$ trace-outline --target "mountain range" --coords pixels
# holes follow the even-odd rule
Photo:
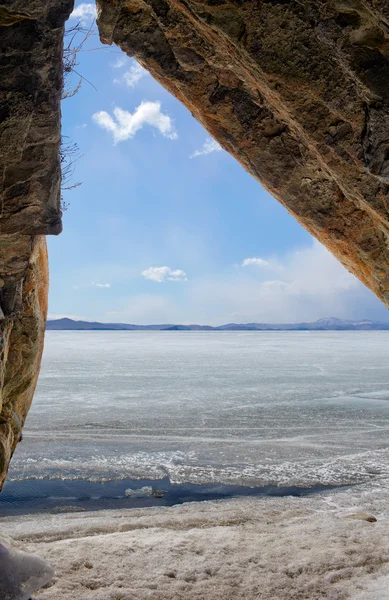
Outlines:
[[[335,317],[326,317],[313,322],[287,323],[276,324],[270,323],[248,323],[244,324],[230,323],[221,326],[168,324],[152,325],[141,325],[118,323],[109,323],[93,322],[64,318],[47,321],[47,330],[111,330],[142,331],[146,330],[159,331],[321,331],[344,330],[389,330],[389,322],[376,322],[369,320],[360,320],[360,321],[340,319]]]

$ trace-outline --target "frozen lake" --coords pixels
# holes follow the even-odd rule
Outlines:
[[[377,480],[389,475],[389,332],[75,332],[47,332],[42,370],[35,399],[24,430],[24,439],[15,452],[9,475],[9,482],[28,480],[85,480],[92,482],[169,479],[171,483],[255,486],[287,486],[343,485]]]

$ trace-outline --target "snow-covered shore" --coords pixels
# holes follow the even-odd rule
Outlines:
[[[389,600],[389,482],[381,481],[374,484],[303,498],[250,498],[186,504],[173,507],[9,517],[0,519],[0,534],[11,537],[24,549],[48,560],[55,567],[56,575],[51,586],[36,594],[37,600],[155,600],[227,600],[231,599],[250,600],[322,599]],[[369,522],[358,512],[374,516],[378,521]]]

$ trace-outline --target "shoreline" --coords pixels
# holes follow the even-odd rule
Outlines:
[[[168,478],[158,479],[127,479],[102,482],[93,482],[81,479],[28,479],[20,481],[8,481],[0,495],[0,517],[36,514],[52,514],[72,512],[90,512],[102,510],[115,510],[170,506],[193,502],[230,499],[238,497],[280,497],[291,496],[300,497],[340,490],[353,486],[316,485],[309,487],[291,486],[285,487],[273,485],[258,486],[228,485],[221,483],[208,484],[172,483]]]
[[[329,599],[334,600],[388,600],[389,593],[389,478],[348,489],[301,497],[250,497],[227,500],[188,503],[175,506],[96,511],[70,514],[12,516],[0,518],[0,532],[22,544],[24,549],[42,556],[54,566],[56,574],[53,584],[35,595],[37,600],[67,600],[71,597],[81,600],[143,600],[154,598],[161,600],[230,600],[243,598],[247,600],[288,600],[300,598],[315,600]],[[365,516],[374,516],[378,521],[369,523]]]

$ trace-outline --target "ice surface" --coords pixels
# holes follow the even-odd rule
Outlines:
[[[1,600],[28,600],[32,594],[50,582],[54,575],[53,568],[43,559],[36,555],[27,553],[12,547],[10,543],[10,540],[0,537],[0,596]]]
[[[125,490],[125,495],[129,497],[138,498],[142,498],[151,496],[153,492],[153,488],[150,486],[143,486],[143,487],[135,489],[129,488]]]
[[[364,482],[389,474],[389,332],[255,332],[251,334],[207,332],[48,332],[42,370],[37,393],[25,427],[23,443],[19,444],[11,464],[9,480],[36,478],[88,479],[92,481],[119,479],[160,479],[168,476],[173,483],[220,483],[255,486],[272,485],[287,486],[338,485]]]
[[[300,498],[251,498],[188,504],[174,507],[57,514],[0,518],[0,532],[24,543],[33,556],[41,556],[54,565],[57,574],[52,586],[39,592],[37,600],[389,600],[389,332],[283,333],[230,334],[94,332],[49,332],[38,393],[28,419],[23,443],[19,445],[11,465],[10,479],[22,480],[35,477],[34,485],[47,478],[104,480],[169,478],[177,482],[296,486],[362,483],[339,492]],[[362,512],[378,518],[374,523],[345,517]]]
[[[46,557],[55,566],[56,576],[51,587],[38,593],[37,600],[263,600],[389,600],[389,479],[373,485],[364,485],[338,492],[302,498],[251,498],[214,502],[192,503],[174,507],[17,517],[0,518],[0,530],[25,543],[29,551]],[[359,512],[375,515],[377,522],[373,523],[346,517]]]

